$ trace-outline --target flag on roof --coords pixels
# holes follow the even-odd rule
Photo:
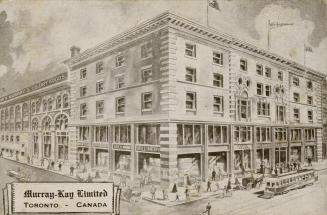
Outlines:
[[[218,0],[208,0],[208,5],[213,8],[217,10],[220,10],[219,5],[217,1]]]
[[[312,47],[305,45],[304,46],[304,51],[307,52],[313,52],[313,51]]]

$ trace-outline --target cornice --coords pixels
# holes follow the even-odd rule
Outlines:
[[[246,51],[265,58],[271,61],[271,62],[280,64],[298,72],[305,73],[310,73],[325,79],[326,74],[319,72],[288,59],[239,39],[231,35],[223,33],[213,28],[201,24],[171,12],[167,11],[130,29],[92,48],[86,50],[80,54],[63,62],[71,67],[96,55],[104,53],[110,50],[115,46],[137,37],[161,26],[166,25],[173,28],[186,30],[195,33],[199,36],[208,38],[212,41],[223,43],[234,49],[242,51]]]

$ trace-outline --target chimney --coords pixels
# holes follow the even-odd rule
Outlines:
[[[70,49],[71,53],[71,57],[75,57],[76,55],[80,54],[80,48],[76,46],[72,46]]]

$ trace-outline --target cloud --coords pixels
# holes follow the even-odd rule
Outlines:
[[[3,65],[0,65],[0,77],[2,77],[7,71],[7,67]]]
[[[13,30],[11,25],[9,21],[8,23],[7,17],[7,13],[5,11],[1,11],[0,14],[0,60],[0,65],[5,65],[3,66],[11,67],[13,63],[13,59],[10,53],[10,45],[13,39]]]

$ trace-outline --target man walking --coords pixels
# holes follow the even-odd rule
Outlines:
[[[213,167],[212,176],[212,181],[215,181],[216,176],[216,172],[214,168]]]
[[[212,191],[211,188],[211,182],[208,178],[207,185],[207,192],[209,192],[209,190]]]
[[[152,201],[153,200],[157,199],[155,198],[156,188],[153,184],[150,190],[151,196]]]

